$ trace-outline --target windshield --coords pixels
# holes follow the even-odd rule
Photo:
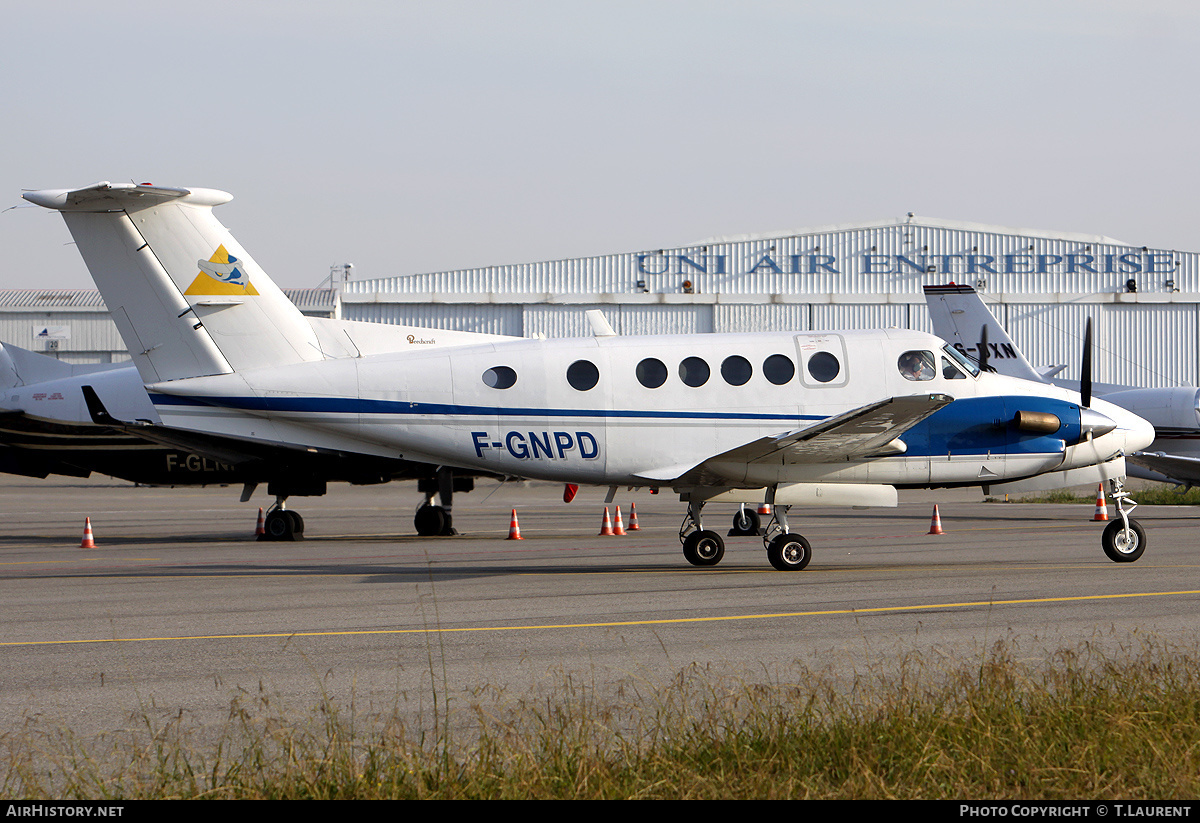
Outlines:
[[[978,376],[980,370],[978,364],[950,345],[946,345],[943,349],[943,351],[973,376]]]

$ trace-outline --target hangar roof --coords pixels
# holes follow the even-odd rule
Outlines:
[[[907,217],[860,222],[835,224],[762,233],[718,236],[687,245],[698,245],[774,239],[788,237],[889,228],[912,225],[943,229],[991,234],[1010,235],[1106,245],[1123,246],[1131,244],[1107,236],[1075,232],[1066,232],[1002,226],[915,215],[911,213]]]

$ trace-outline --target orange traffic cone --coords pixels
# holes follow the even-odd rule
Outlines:
[[[524,539],[521,535],[516,512],[514,508],[511,513],[510,525],[508,537],[505,539],[512,540],[520,540]]]
[[[613,534],[617,536],[626,536],[626,531],[623,524],[621,511],[619,506],[616,507],[615,523],[613,530]]]
[[[601,531],[600,531],[598,536],[614,536],[614,532],[612,528],[608,507],[606,505],[604,512]]]
[[[263,508],[259,506],[257,521],[254,533],[256,537],[265,537],[266,532],[265,529],[265,518]]]
[[[930,531],[926,534],[933,535],[941,535],[945,534],[942,528],[938,506],[936,503],[933,510]]]
[[[628,531],[633,531],[640,530],[638,523],[635,503],[631,503],[631,507],[630,522],[628,527]]]
[[[1092,521],[1107,521],[1109,518],[1107,512],[1107,506],[1103,489],[1103,484],[1099,484],[1098,487],[1095,512]]]
[[[85,517],[85,527],[80,548],[95,548],[94,538],[92,528],[90,521],[90,517]]]
[[[771,508],[769,504],[764,501],[763,503],[760,503],[757,509],[757,514],[765,516],[771,515]]]

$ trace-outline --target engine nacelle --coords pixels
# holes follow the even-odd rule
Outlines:
[[[1151,423],[1157,431],[1182,430],[1192,431],[1200,429],[1200,389],[1194,387],[1177,387],[1134,389],[1104,395],[1103,399],[1134,413]]]

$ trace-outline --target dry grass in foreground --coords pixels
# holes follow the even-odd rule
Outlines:
[[[999,644],[986,660],[946,667],[916,656],[848,684],[809,672],[766,685],[712,679],[698,668],[682,672],[671,686],[629,701],[599,701],[592,690],[568,681],[554,695],[486,710],[476,704],[470,733],[410,730],[394,718],[357,718],[326,700],[304,719],[279,717],[261,697],[251,706],[235,700],[220,739],[202,746],[179,721],[158,726],[146,718],[143,729],[85,742],[65,730],[50,735],[25,731],[4,736],[0,791],[8,798],[854,798],[1172,799],[1200,797],[1200,665],[1195,654],[1152,644],[1114,657],[1087,645],[1061,652],[1039,666],[1018,662],[1007,644]]]

